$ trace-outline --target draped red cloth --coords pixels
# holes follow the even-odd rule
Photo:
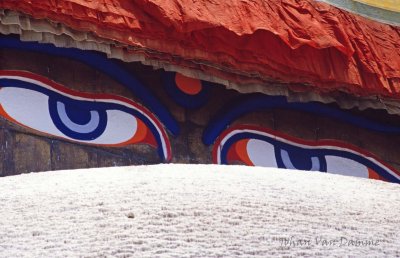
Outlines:
[[[376,95],[400,99],[400,28],[369,20],[323,3],[307,0],[232,0],[228,1],[198,0],[36,0],[0,0],[0,8],[20,11],[36,18],[43,18],[62,23],[77,30],[94,32],[99,37],[115,40],[122,43],[170,55],[169,60],[174,63],[174,56],[187,60],[192,60],[210,67],[225,70],[239,71],[257,78],[268,78],[275,81],[308,85],[313,91],[328,92],[344,91],[356,96],[372,96]]]

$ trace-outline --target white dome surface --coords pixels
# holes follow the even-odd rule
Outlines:
[[[317,257],[336,256],[341,257],[350,255],[361,257],[382,256],[391,257],[400,256],[400,185],[371,180],[329,174],[237,166],[195,165],[170,165],[162,165],[76,170],[29,174],[0,178],[0,257],[229,257],[254,257],[303,256]]]

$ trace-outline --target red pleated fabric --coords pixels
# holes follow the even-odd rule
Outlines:
[[[381,96],[400,99],[400,28],[369,20],[320,2],[301,0],[233,0],[227,1],[199,0],[0,0],[0,8],[20,11],[37,18],[43,18],[62,23],[77,30],[90,31],[101,37],[114,40],[133,46],[138,46],[188,60],[192,60],[220,69],[230,69],[254,76],[288,83],[305,84],[314,91],[329,92],[343,91],[356,96]]]

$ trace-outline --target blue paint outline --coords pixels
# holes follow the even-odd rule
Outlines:
[[[183,107],[190,109],[195,109],[199,108],[203,106],[208,102],[210,97],[211,85],[207,82],[201,81],[202,86],[202,90],[198,94],[194,95],[190,95],[183,92],[178,88],[175,81],[175,77],[176,73],[174,72],[165,72],[163,75],[163,83],[165,90],[170,97],[178,104]]]
[[[31,83],[15,79],[0,79],[0,84],[2,88],[9,87],[21,88],[39,92],[49,97],[49,99],[62,99],[64,103],[69,104],[73,103],[75,105],[81,106],[86,108],[89,104],[92,110],[118,110],[132,115],[142,120],[145,124],[150,130],[154,136],[156,140],[157,144],[157,152],[159,156],[163,161],[167,160],[166,152],[164,156],[162,140],[162,134],[160,134],[155,126],[151,123],[147,117],[138,111],[134,109],[115,103],[108,103],[99,101],[95,101],[75,100],[46,88],[44,88],[38,85]],[[73,137],[70,137],[76,140],[81,140]],[[100,144],[94,144],[98,146],[103,146]],[[81,144],[85,144],[85,142],[80,142]],[[60,132],[64,134],[64,132],[60,130]],[[52,117],[50,117],[52,120],[53,121]]]
[[[346,158],[357,162],[373,170],[386,179],[390,182],[395,183],[400,183],[400,180],[396,178],[384,169],[373,162],[362,156],[349,152],[342,150],[325,149],[324,147],[314,146],[310,146],[311,149],[294,146],[291,144],[282,142],[276,139],[267,136],[249,132],[239,132],[226,140],[222,147],[220,154],[221,164],[225,164],[228,165],[227,159],[227,155],[230,148],[238,141],[244,139],[256,139],[267,142],[273,145],[275,151],[274,155],[277,162],[278,167],[281,168],[286,169],[281,160],[279,163],[279,154],[277,157],[277,151],[282,149],[286,150],[295,148],[299,151],[306,152],[311,156],[317,156],[323,163],[325,159],[325,164],[322,164],[322,168],[320,172],[327,172],[327,166],[325,156],[334,156]]]
[[[396,134],[400,134],[400,127],[386,125],[353,115],[347,112],[337,109],[315,102],[302,103],[298,102],[288,102],[286,97],[278,96],[270,96],[256,93],[254,94],[249,94],[243,97],[240,97],[226,104],[212,119],[204,131],[202,139],[205,145],[209,145],[213,144],[219,135],[235,120],[246,114],[267,109],[281,108],[307,112],[332,118],[366,129],[378,132]]]
[[[56,47],[52,44],[32,42],[22,42],[16,37],[0,35],[0,48],[6,48],[43,53],[60,57],[69,58],[81,62],[106,74],[129,89],[138,97],[143,101],[144,105],[150,109],[173,135],[178,135],[180,131],[179,125],[168,110],[149,90],[127,71],[111,60],[110,60],[103,55],[93,51],[82,50],[73,48],[66,48]]]

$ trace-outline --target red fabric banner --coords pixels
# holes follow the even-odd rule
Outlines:
[[[308,85],[315,91],[326,92],[344,91],[356,96],[370,96],[379,95],[385,97],[400,98],[400,28],[375,22],[320,2],[301,0],[240,0],[222,1],[202,0],[98,0],[94,1],[82,0],[1,0],[0,8],[14,10],[26,13],[36,18],[44,18],[60,22],[77,30],[90,31],[101,37],[114,40],[133,46],[138,46],[170,55],[175,55],[186,60],[195,60],[219,69],[230,69],[243,72],[257,77],[289,83],[300,83]]]

